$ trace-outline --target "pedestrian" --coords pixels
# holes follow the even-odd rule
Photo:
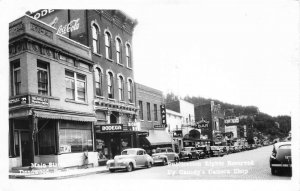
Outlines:
[[[89,164],[88,159],[88,149],[86,149],[84,153],[84,164],[82,164],[86,167],[84,168],[88,168],[88,162]]]

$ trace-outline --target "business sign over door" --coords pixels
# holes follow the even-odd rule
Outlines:
[[[123,131],[123,124],[108,124],[106,125],[100,125],[100,132],[112,132],[119,131]]]
[[[165,127],[167,126],[166,113],[166,108],[164,104],[162,105],[160,105],[161,115],[161,121],[162,119],[161,125]]]

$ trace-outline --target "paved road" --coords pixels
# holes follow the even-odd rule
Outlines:
[[[105,180],[118,179],[122,180],[127,179],[158,179],[185,180],[210,179],[215,180],[226,179],[255,180],[260,179],[267,180],[290,180],[291,178],[290,174],[277,175],[275,176],[271,174],[269,166],[269,157],[273,146],[268,146],[253,150],[227,155],[223,157],[216,157],[186,162],[182,162],[178,164],[171,164],[167,166],[156,166],[149,169],[138,169],[132,172],[123,172],[105,173],[73,178],[80,180]]]

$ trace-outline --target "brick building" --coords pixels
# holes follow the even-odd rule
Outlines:
[[[141,84],[135,83],[136,91],[137,104],[139,108],[139,114],[138,127],[143,131],[149,131],[149,136],[144,139],[141,139],[141,146],[147,150],[147,152],[151,153],[151,150],[160,147],[172,147],[172,141],[166,125],[163,124],[162,115],[162,111],[163,111],[162,107],[164,106],[164,100],[162,91],[146,86]]]

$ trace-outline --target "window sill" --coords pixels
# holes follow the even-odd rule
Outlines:
[[[93,54],[99,57],[103,57],[103,55],[98,53],[93,52]]]
[[[113,62],[115,61],[109,58],[107,58],[105,59],[111,62]]]
[[[118,65],[124,67],[124,65],[120,63],[117,63]]]
[[[132,70],[133,70],[132,67],[130,67],[126,66],[127,69]]]
[[[110,101],[111,101],[115,102],[116,100],[112,98],[106,98]]]
[[[71,100],[66,98],[65,101],[68,102],[77,104],[88,105],[88,103],[84,102],[77,101],[75,100]]]
[[[121,100],[118,102],[123,103],[125,104],[126,102]]]
[[[132,102],[128,102],[128,104],[133,105],[135,104]]]
[[[98,96],[96,95],[95,97],[100,99],[104,99],[106,97],[102,96]]]

